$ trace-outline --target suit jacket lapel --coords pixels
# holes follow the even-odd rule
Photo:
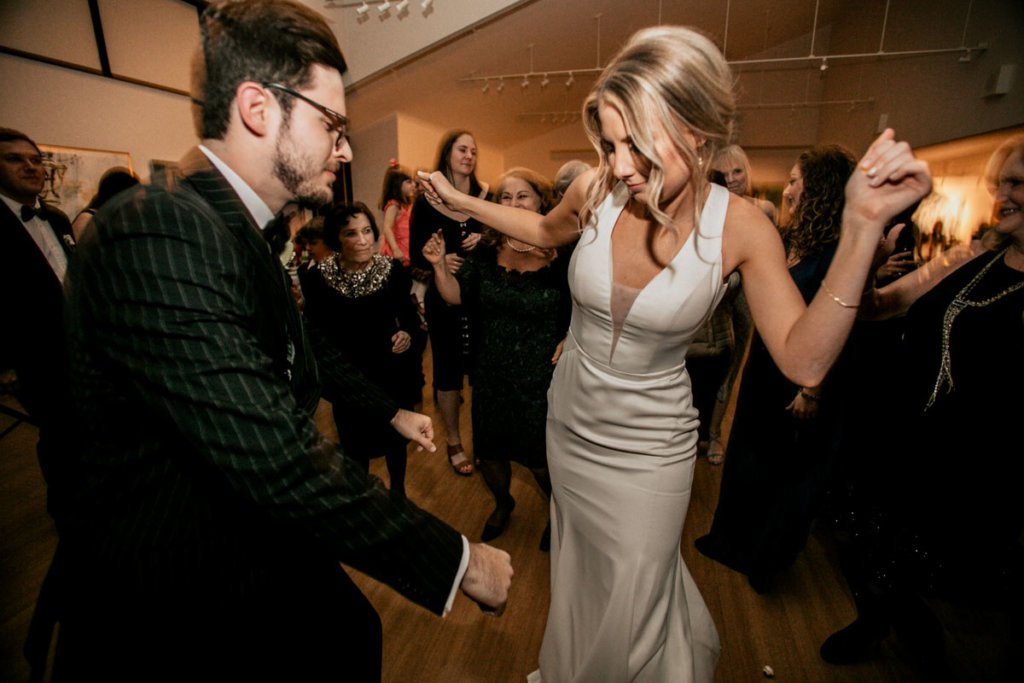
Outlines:
[[[265,329],[271,348],[266,349],[275,366],[291,383],[297,396],[308,392],[317,382],[314,362],[307,348],[307,343],[299,315],[281,264],[272,253],[259,228],[229,183],[198,148],[194,148],[182,160],[179,166],[182,176],[176,180],[194,189],[221,217],[225,226],[237,239],[242,248],[257,265],[256,281],[261,285],[261,313],[267,313],[256,322]]]

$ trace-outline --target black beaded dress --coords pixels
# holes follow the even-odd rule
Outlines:
[[[402,408],[410,409],[421,400],[422,384],[421,359],[424,342],[415,305],[410,297],[410,277],[399,261],[376,254],[367,270],[355,273],[344,271],[337,254],[301,276],[305,302],[304,315],[345,352],[346,358],[372,382],[389,394]],[[362,460],[381,455],[392,442],[406,443],[394,430],[389,429],[383,434],[368,430],[343,411],[335,410],[335,419],[342,445],[350,456]],[[398,355],[392,352],[392,336],[400,330],[409,333],[412,341],[410,349]]]
[[[545,434],[547,414],[547,393],[554,367],[551,359],[559,342],[566,336],[571,309],[567,272],[570,253],[560,252],[550,264],[536,271],[522,272],[506,269],[497,263],[497,248],[481,243],[456,275],[461,287],[463,306],[470,319],[472,344],[470,376],[473,388],[472,417],[474,455],[485,460],[513,460],[533,469],[546,468]]]
[[[890,579],[910,581],[920,591],[949,595],[1020,588],[1024,579],[1024,497],[1021,493],[1024,470],[1024,440],[1019,429],[1024,416],[1024,273],[1006,266],[1001,253],[986,253],[965,264],[917,301],[907,313],[904,347],[908,379],[904,396],[906,436],[897,455],[904,461],[895,471],[889,499],[896,514],[895,538],[889,539],[889,567]]]

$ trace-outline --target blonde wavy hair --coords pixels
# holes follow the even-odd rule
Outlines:
[[[661,26],[642,30],[633,35],[600,75],[583,106],[583,121],[587,135],[600,156],[597,172],[580,215],[581,228],[589,224],[597,207],[618,183],[601,142],[599,107],[607,103],[620,113],[636,150],[649,166],[647,173],[647,209],[658,223],[672,230],[676,229],[672,218],[660,209],[660,203],[665,174],[664,163],[655,150],[653,121],[660,124],[689,169],[691,186],[695,194],[693,225],[699,230],[698,222],[708,181],[703,168],[732,136],[735,122],[735,103],[732,73],[723,55],[710,39],[693,29],[675,26]],[[683,137],[687,130],[701,143],[695,150]]]
[[[752,175],[752,171],[749,159],[745,152],[739,145],[733,144],[725,146],[714,155],[711,167],[725,173],[727,172],[720,167],[730,167],[734,168],[738,166],[743,169],[746,180],[743,195],[748,197],[753,195]]]
[[[999,174],[1004,164],[1011,155],[1017,154],[1024,158],[1024,135],[1015,135],[1002,143],[993,153],[987,162],[984,176],[989,192],[994,195],[997,189]],[[982,238],[982,245],[986,248],[992,250],[1000,249],[1009,243],[1011,236],[1000,233],[996,230],[987,230]]]

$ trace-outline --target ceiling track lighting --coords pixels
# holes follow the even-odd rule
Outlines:
[[[501,78],[496,88],[497,92],[502,93],[505,87],[504,80],[505,79]]]
[[[540,123],[549,123],[557,125],[565,124],[574,122],[578,120],[580,115],[579,111],[567,111],[531,112],[519,113],[516,118],[523,119],[538,119]]]
[[[372,5],[366,0],[358,2],[337,2],[337,0],[328,0],[324,5],[324,9],[339,9],[354,8],[359,20],[364,20],[369,14],[371,7],[375,7],[380,17],[385,18],[391,15],[408,15],[410,0],[399,0],[395,2],[388,0],[383,0]],[[420,5],[424,11],[429,10],[433,4],[433,0],[421,0]]]

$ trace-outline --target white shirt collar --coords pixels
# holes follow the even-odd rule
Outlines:
[[[20,202],[0,193],[0,197],[16,216],[21,217],[21,207],[25,205]],[[40,208],[40,203],[37,197],[31,206],[34,208]]]
[[[229,184],[239,197],[245,207],[261,230],[274,218],[274,214],[267,205],[259,196],[243,179],[212,151],[203,145],[199,145],[199,149],[203,152],[214,166],[225,178]]]

